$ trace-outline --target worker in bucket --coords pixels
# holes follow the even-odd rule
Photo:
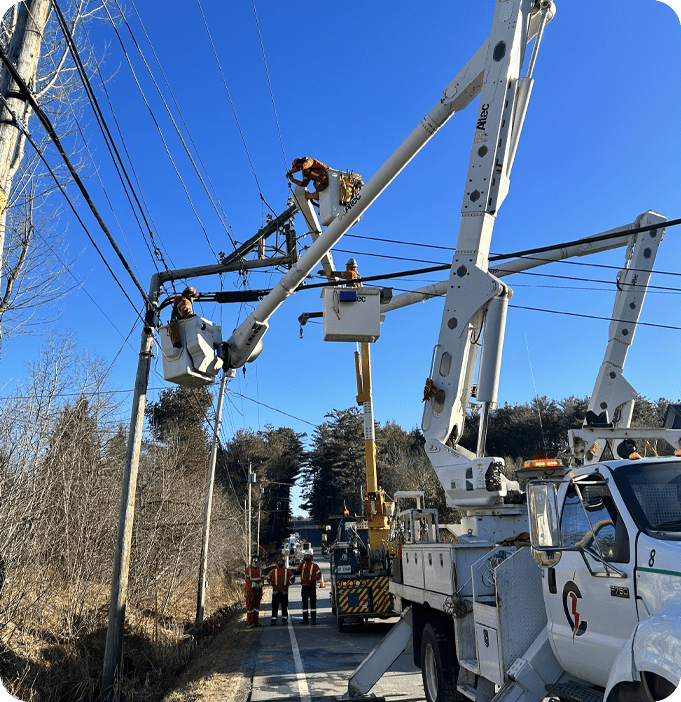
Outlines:
[[[304,555],[304,560],[298,565],[296,573],[300,576],[303,618],[301,624],[309,624],[316,625],[316,592],[317,584],[323,582],[321,570],[317,564],[313,562],[313,551],[309,548]]]
[[[194,287],[189,286],[184,289],[182,294],[175,297],[173,301],[173,307],[170,322],[168,326],[168,330],[172,344],[176,348],[181,348],[179,321],[185,319],[196,316],[193,310],[193,303],[199,296]]]
[[[342,278],[349,282],[345,283],[347,287],[362,287],[362,281],[357,282],[360,276],[357,270],[357,262],[354,258],[350,258],[347,262],[345,271],[333,271],[329,272],[329,275],[335,277]]]
[[[311,182],[314,188],[314,192],[306,192],[306,199],[317,199],[320,192],[328,187],[328,166],[315,159],[306,157],[293,159],[292,167],[286,174],[287,178],[297,185],[305,187]],[[296,172],[301,172],[303,179],[299,181],[292,177]]]
[[[260,568],[258,555],[254,554],[251,559],[251,565],[246,567],[245,576],[247,618],[247,629],[263,626],[259,621],[259,611],[263,593],[264,575],[262,569]]]
[[[289,586],[295,582],[295,574],[289,569],[285,567],[283,557],[279,556],[276,561],[276,566],[270,570],[267,576],[266,581],[271,585],[273,590],[271,603],[272,607],[271,624],[273,626],[277,624],[278,611],[281,606],[282,619],[282,623],[287,625],[288,619],[288,592]]]

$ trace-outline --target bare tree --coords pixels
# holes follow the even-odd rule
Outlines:
[[[16,334],[39,330],[51,321],[56,313],[51,303],[63,296],[72,286],[67,278],[71,264],[63,242],[65,231],[59,217],[63,204],[55,205],[52,195],[56,190],[55,177],[66,183],[65,167],[57,161],[48,168],[35,150],[27,145],[27,129],[40,152],[46,151],[49,140],[35,119],[31,120],[34,110],[4,63],[0,68],[0,197],[5,202],[0,217],[0,341]],[[0,43],[5,54],[51,121],[62,141],[71,151],[71,159],[79,170],[85,169],[86,159],[77,162],[76,156],[83,143],[80,137],[79,119],[85,95],[76,67],[51,8],[50,0],[26,0],[16,4],[6,15],[1,26]],[[98,67],[82,30],[88,21],[99,19],[105,0],[72,0],[67,10],[67,22],[86,71],[93,74]]]

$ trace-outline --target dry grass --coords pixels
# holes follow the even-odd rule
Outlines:
[[[72,616],[72,601],[64,584],[53,582],[49,595],[44,600],[38,614],[19,623],[9,623],[0,634],[0,676],[9,693],[26,702],[89,702],[96,700],[101,682],[108,616],[109,586],[92,585],[77,621]],[[215,577],[207,592],[204,625],[200,632],[194,629],[196,602],[196,582],[184,581],[177,584],[162,613],[156,604],[165,601],[165,592],[159,592],[155,602],[129,602],[127,607],[121,689],[126,700],[159,701],[173,688],[189,664],[197,657],[203,658],[214,640],[230,641],[244,630],[243,585]]]

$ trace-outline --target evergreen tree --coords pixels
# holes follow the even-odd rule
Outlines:
[[[208,387],[194,388],[180,386],[162,391],[157,402],[148,403],[145,412],[148,419],[151,433],[155,440],[166,447],[174,447],[177,451],[185,471],[193,474],[204,475],[207,464],[212,431],[209,432],[208,412],[213,402],[213,397]]]
[[[312,437],[312,448],[307,454],[303,471],[303,485],[306,491],[303,507],[311,514],[317,523],[324,524],[328,522],[330,517],[340,515],[345,507],[352,513],[362,514],[363,506],[359,495],[365,483],[365,458],[362,416],[356,406],[345,410],[334,410],[326,415],[329,420],[316,427]]]

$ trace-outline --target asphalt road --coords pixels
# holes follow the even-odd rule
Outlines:
[[[287,700],[299,700],[303,702],[326,702],[346,693],[348,680],[354,670],[383,638],[397,618],[384,621],[371,621],[363,628],[353,632],[338,633],[335,618],[331,613],[328,587],[318,590],[316,626],[302,625],[300,588],[297,582],[291,588],[289,594],[289,621],[287,626],[269,626],[271,607],[265,604],[261,613],[262,628],[252,630],[250,636],[259,637],[259,645],[253,646],[249,667],[252,671],[251,702],[265,702]],[[410,645],[371,691],[374,695],[398,702],[421,702],[425,700],[420,673],[413,663]],[[321,555],[321,533],[311,522],[297,522],[293,527],[303,540],[312,542],[315,560],[320,566],[326,581],[329,577],[329,563]]]

